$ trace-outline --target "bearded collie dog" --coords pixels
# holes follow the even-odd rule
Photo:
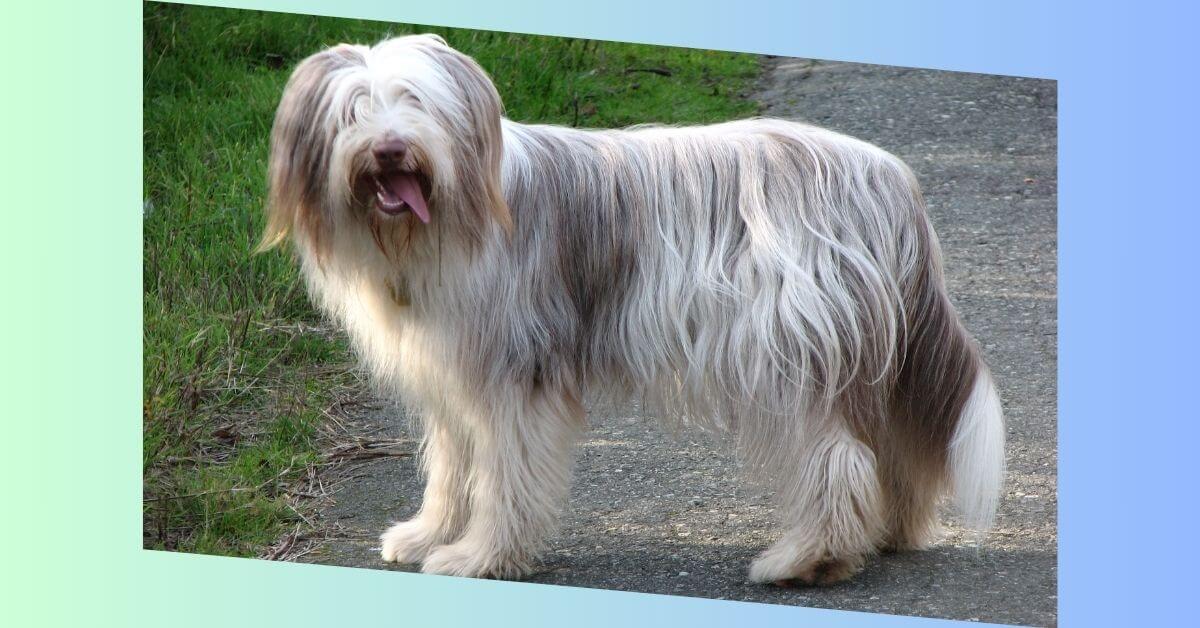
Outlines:
[[[824,585],[851,577],[878,550],[924,548],[937,537],[939,498],[950,493],[966,526],[986,531],[992,521],[1004,475],[1004,422],[993,380],[947,296],[938,244],[913,173],[897,158],[865,142],[801,123],[757,118],[707,126],[591,130],[517,123],[504,118],[500,96],[483,68],[435,35],[389,39],[374,46],[338,45],[307,58],[296,67],[281,98],[271,135],[267,224],[260,249],[291,239],[313,301],[345,330],[376,385],[417,417],[426,487],[420,512],[382,534],[382,560],[418,564],[426,573],[517,579],[533,571],[569,490],[572,448],[587,428],[584,400],[640,401],[650,415],[731,438],[750,478],[768,485],[777,501],[781,532],[748,568],[754,582]]]

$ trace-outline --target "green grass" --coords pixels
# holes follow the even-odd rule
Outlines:
[[[757,76],[757,59],[746,55],[167,4],[147,3],[144,7],[144,543],[146,547],[232,555],[254,555],[298,521],[297,505],[287,491],[319,464],[330,412],[338,398],[361,391],[344,339],[330,330],[308,304],[289,253],[250,254],[261,230],[268,134],[275,106],[289,71],[299,59],[325,46],[343,41],[365,43],[408,32],[436,32],[490,70],[512,119],[604,128],[645,122],[704,123],[754,115],[756,106],[741,96]]]

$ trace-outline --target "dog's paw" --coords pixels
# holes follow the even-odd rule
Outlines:
[[[444,542],[437,530],[426,522],[420,519],[413,519],[408,521],[395,524],[382,534],[380,538],[382,545],[381,555],[384,561],[400,563],[419,563],[423,561],[433,548]]]
[[[929,549],[941,538],[941,534],[933,533],[924,535],[914,536],[891,535],[883,541],[879,550],[886,554],[915,551],[923,551]]]
[[[429,553],[422,563],[421,569],[422,573],[465,577],[507,579],[518,579],[528,574],[530,570],[528,561],[517,559],[473,543],[460,541],[460,542],[435,548]]]
[[[922,551],[928,549],[938,542],[945,534],[944,529],[938,522],[934,521],[921,526],[910,526],[898,531],[890,533],[882,543],[880,549],[885,553],[892,553],[912,551]]]
[[[825,586],[849,579],[863,569],[866,560],[863,556],[841,557],[820,556],[816,557],[803,557],[793,548],[778,544],[761,553],[750,566],[750,578],[752,582],[769,583],[784,587],[807,586]]]
[[[776,579],[771,582],[778,586],[787,587],[810,586],[826,586],[847,580],[862,570],[864,562],[861,558],[848,559],[840,558],[830,558],[810,562],[800,566],[790,577]]]

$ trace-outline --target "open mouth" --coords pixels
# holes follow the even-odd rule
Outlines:
[[[414,213],[426,225],[431,221],[427,203],[429,186],[427,178],[422,173],[392,170],[373,175],[372,180],[375,190],[375,204],[380,211],[391,216],[395,216],[407,211]]]

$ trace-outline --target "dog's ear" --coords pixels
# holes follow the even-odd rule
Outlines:
[[[435,47],[435,52],[460,91],[469,129],[464,129],[469,140],[460,146],[456,160],[460,164],[474,164],[477,171],[460,183],[464,200],[474,208],[486,210],[509,233],[512,229],[512,215],[503,195],[501,180],[503,152],[502,124],[503,108],[501,99],[492,81],[484,69],[472,58],[444,45]]]
[[[271,134],[268,164],[268,191],[266,228],[255,252],[261,252],[276,246],[294,230],[303,232],[318,253],[322,250],[323,234],[331,223],[325,201],[331,146],[336,129],[332,125],[331,109],[334,105],[331,85],[335,70],[365,63],[361,53],[351,46],[340,45],[308,57],[299,64],[289,79],[277,110]]]

